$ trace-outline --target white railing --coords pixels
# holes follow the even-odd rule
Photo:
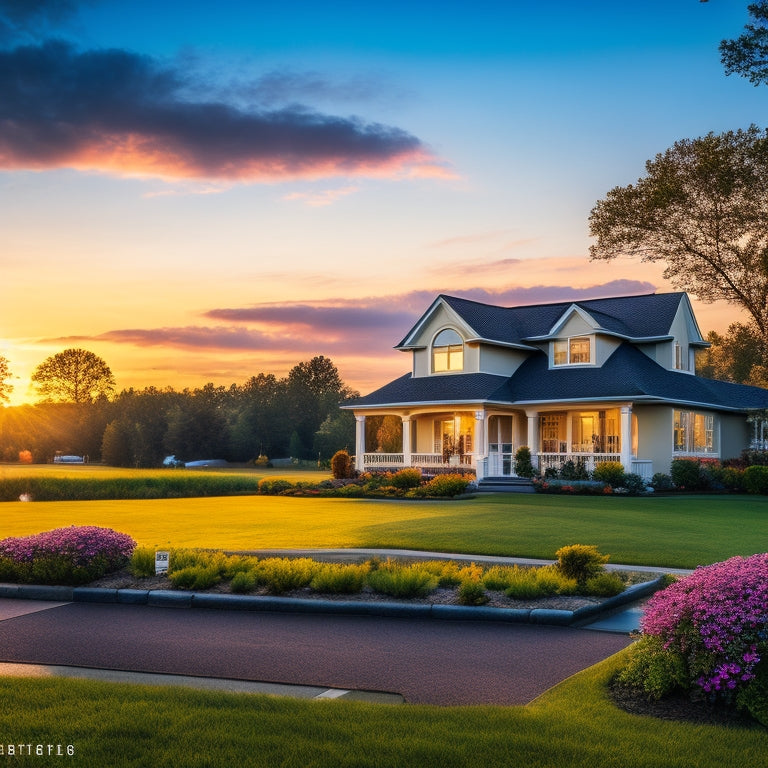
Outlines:
[[[412,453],[409,466],[421,468],[432,468],[469,467],[473,466],[473,454],[456,455],[450,457],[445,461],[442,453]],[[364,453],[364,469],[389,469],[405,467],[404,455],[400,453]]]
[[[638,475],[643,478],[643,480],[650,482],[653,476],[653,462],[650,460],[644,460],[632,459],[631,466],[631,472]]]
[[[560,470],[565,463],[572,461],[577,467],[580,463],[589,472],[593,472],[598,463],[609,461],[613,461],[620,462],[621,458],[620,454],[608,453],[538,453],[538,469],[543,474],[547,468],[553,467]]]

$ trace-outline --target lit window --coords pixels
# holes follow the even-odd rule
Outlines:
[[[455,331],[450,329],[446,329],[437,334],[434,340],[432,350],[432,366],[433,372],[459,371],[463,370],[463,341],[460,335]]]
[[[687,371],[689,367],[688,364],[688,359],[687,350],[678,343],[675,343],[675,369],[680,370]]]
[[[714,414],[674,410],[674,451],[678,453],[701,454],[709,454],[717,452]]]
[[[565,340],[559,340],[554,342],[553,347],[553,366],[584,364],[588,364],[592,362],[591,357],[591,341],[590,337],[575,337]]]

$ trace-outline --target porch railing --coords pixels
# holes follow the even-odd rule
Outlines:
[[[540,453],[534,458],[534,462],[538,461],[538,469],[542,474],[549,468],[561,469],[563,465],[570,461],[577,465],[581,464],[589,472],[594,471],[595,467],[598,463],[609,461],[621,461],[620,454],[610,453]]]
[[[473,454],[467,454],[451,456],[446,461],[442,453],[413,453],[411,456],[410,467],[431,468],[469,467],[473,466]],[[405,466],[403,453],[376,453],[364,453],[364,468],[369,469],[399,469]]]

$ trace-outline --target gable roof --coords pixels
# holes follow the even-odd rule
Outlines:
[[[597,324],[600,331],[636,342],[669,338],[669,333],[681,303],[688,303],[687,295],[682,292],[675,292],[512,307],[501,307],[452,296],[440,295],[399,344],[396,349],[410,349],[420,345],[416,341],[420,329],[440,304],[450,308],[476,334],[476,339],[508,346],[521,346],[530,350],[530,341],[547,339],[560,321],[576,308],[589,315]]]
[[[473,403],[493,403],[523,406],[530,404],[616,400],[660,402],[733,411],[768,408],[768,390],[756,387],[706,379],[681,372],[667,370],[627,342],[621,344],[600,368],[582,367],[549,369],[547,355],[539,351],[525,361],[511,377],[488,374],[457,374],[417,377],[407,374],[368,395],[345,403],[342,407],[360,409],[390,406]]]

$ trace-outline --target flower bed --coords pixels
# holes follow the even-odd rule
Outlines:
[[[736,558],[699,568],[691,575],[671,585],[648,601],[641,627],[643,634],[627,667],[620,676],[625,683],[643,688],[649,696],[659,699],[678,690],[687,690],[692,698],[702,697],[748,709],[754,717],[768,725],[766,672],[768,663],[768,553]]]
[[[12,537],[0,541],[0,581],[19,583],[57,584],[74,585],[83,584],[124,567],[133,553],[136,543],[130,536],[110,529],[90,526],[71,526],[24,537]]]

